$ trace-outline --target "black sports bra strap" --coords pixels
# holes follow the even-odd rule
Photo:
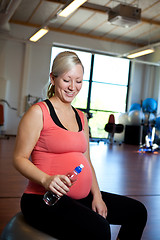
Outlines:
[[[50,99],[46,99],[45,101],[47,105],[48,106],[50,111],[50,115],[52,119],[55,123],[57,125],[62,128],[67,130],[61,123],[58,118],[56,113],[52,104],[49,100]]]
[[[83,130],[82,129],[82,123],[79,115],[77,111],[74,107],[72,107],[75,113],[77,122],[79,127],[79,131]]]
[[[54,113],[54,109],[50,101],[48,100],[50,99],[45,99],[47,100],[44,100],[49,108],[50,112],[51,117]]]
[[[67,130],[62,124],[58,118],[56,113],[52,104],[49,100],[50,99],[45,99],[47,100],[44,100],[48,107],[50,111],[50,115],[52,119],[55,123],[55,124],[64,129]],[[75,113],[77,122],[79,127],[79,131],[83,130],[82,129],[82,123],[80,117],[78,113],[74,107],[72,107]]]

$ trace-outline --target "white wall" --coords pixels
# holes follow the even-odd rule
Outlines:
[[[7,40],[0,40],[0,99],[5,99],[12,107],[17,108],[17,111],[10,109],[7,104],[3,103],[4,107],[5,117],[4,125],[2,130],[6,131],[7,134],[16,134],[18,125],[22,115],[25,110],[25,106],[26,96],[29,94],[36,96],[42,97],[42,90],[44,86],[48,81],[49,71],[51,52],[51,45],[45,45],[41,46],[40,44],[30,44],[29,46],[25,43],[15,41]]]
[[[25,39],[29,32],[34,32],[34,29],[23,26],[15,25],[11,24],[11,35],[17,37],[12,39],[9,37],[0,36],[0,98],[5,98],[11,106],[17,108],[17,111],[9,109],[6,104],[4,104],[5,110],[5,124],[4,128],[7,134],[16,134],[19,121],[25,110],[25,106],[26,96],[29,94],[36,96],[43,97],[42,90],[45,85],[48,81],[50,64],[50,60],[52,44],[55,43],[63,44],[69,46],[82,48],[109,53],[115,52],[120,54],[129,51],[130,47],[125,45],[112,43],[78,36],[70,36],[66,34],[53,32],[49,32],[46,36],[42,38],[40,42],[35,44],[17,39],[20,37]],[[139,102],[146,97],[153,97],[157,100],[160,94],[159,86],[160,76],[159,67],[156,67],[138,63],[133,63],[131,75],[131,81],[129,97],[129,105],[135,102]]]
[[[2,41],[4,40],[0,41],[0,49],[3,49],[2,51],[0,50],[0,65],[2,64],[3,65],[3,69],[1,69],[0,76],[1,78],[5,79],[6,83],[6,87],[5,89],[2,83],[2,86],[0,81],[0,87],[2,91],[2,96],[1,94],[0,98],[7,100],[10,104],[13,107],[17,108],[18,104],[19,88],[21,84],[21,71],[23,64],[23,56],[24,48],[23,44],[18,43],[13,41]],[[7,105],[5,103],[4,106],[5,114],[4,129],[9,133],[14,134],[17,129],[17,126],[19,122],[19,118],[16,111],[9,109]]]
[[[159,106],[160,102],[159,94],[160,90],[160,67],[141,63],[137,63],[136,62],[132,63],[131,77],[130,82],[129,98],[128,105],[128,110],[132,104],[135,103],[140,103],[147,98],[154,98],[158,103]]]

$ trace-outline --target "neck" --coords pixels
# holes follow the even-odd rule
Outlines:
[[[50,100],[53,104],[55,108],[59,109],[60,107],[63,111],[63,109],[66,110],[72,109],[71,103],[62,102],[60,99],[54,96],[50,98]]]

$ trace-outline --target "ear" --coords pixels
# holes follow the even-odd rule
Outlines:
[[[54,85],[55,85],[54,81],[54,77],[52,73],[50,73],[50,80],[53,86]]]

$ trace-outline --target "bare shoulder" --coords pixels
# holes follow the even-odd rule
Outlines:
[[[31,106],[24,115],[23,118],[28,117],[32,117],[37,118],[42,116],[42,111],[40,106],[36,104],[32,106]]]
[[[26,126],[24,127],[31,127],[42,128],[43,124],[43,116],[41,107],[39,105],[35,104],[36,105],[31,106],[28,110],[23,116],[20,122],[20,128],[22,125],[22,127]]]
[[[84,113],[84,131],[88,138],[89,128],[88,123],[87,114]]]
[[[89,125],[88,124],[87,113],[83,112],[82,111],[83,115],[85,124]]]
[[[28,159],[29,157],[29,156],[39,138],[41,131],[43,128],[43,114],[41,109],[40,106],[36,105],[31,106],[29,109],[23,116],[21,120],[18,128],[16,140],[15,151],[16,153],[21,155],[22,156],[27,156]]]

